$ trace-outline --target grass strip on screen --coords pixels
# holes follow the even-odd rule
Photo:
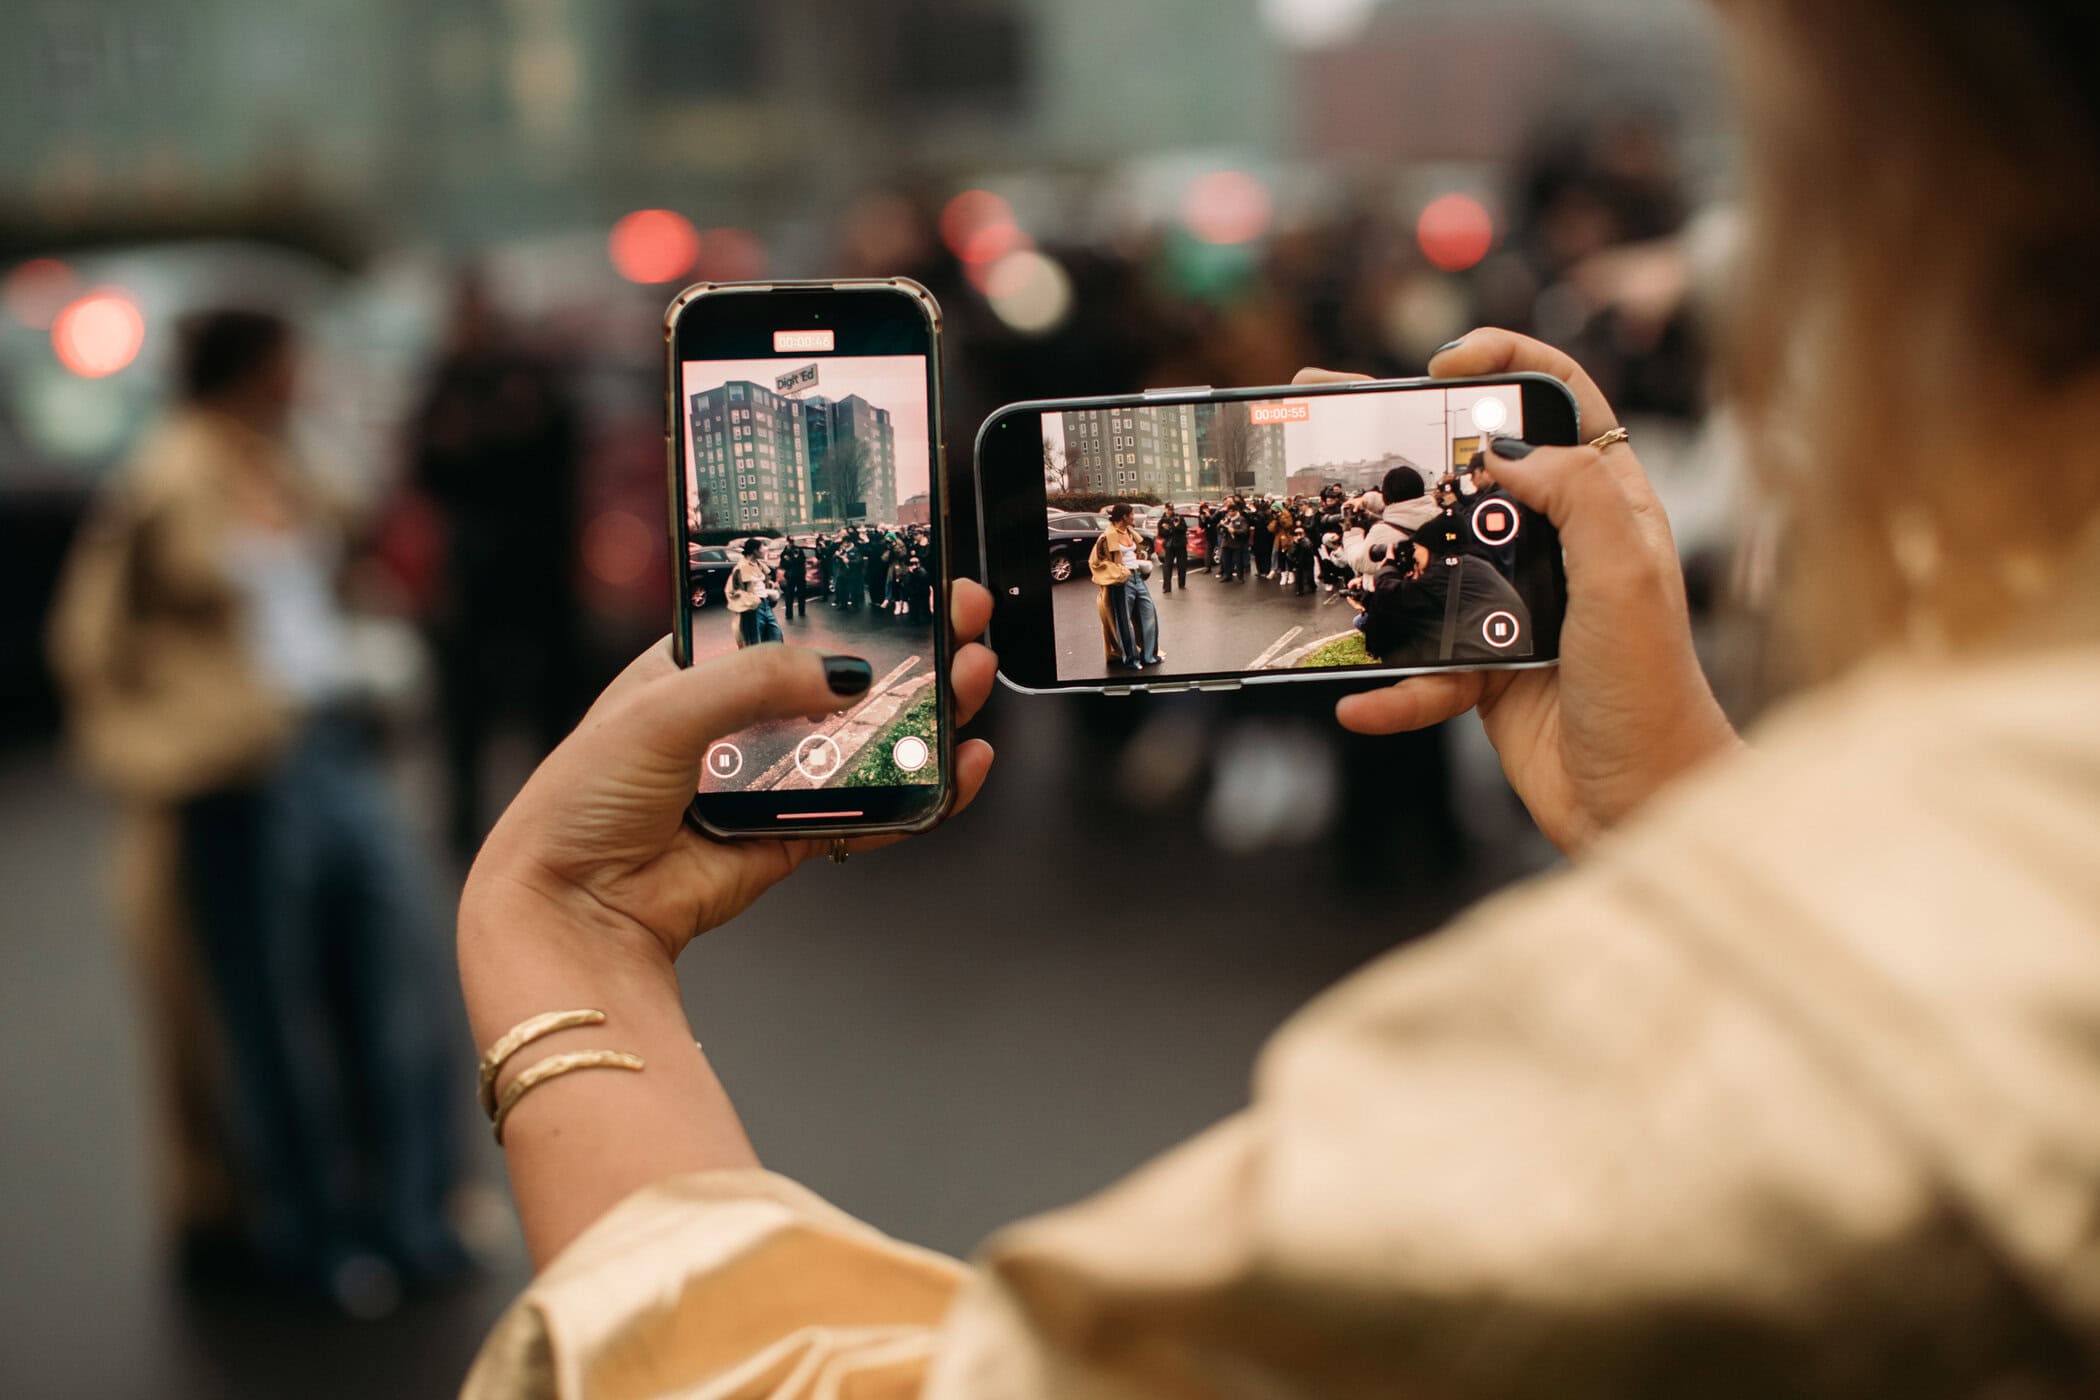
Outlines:
[[[1359,633],[1352,634],[1333,640],[1313,651],[1297,664],[1305,668],[1360,666],[1376,664],[1378,659],[1369,654]]]
[[[885,729],[866,744],[839,785],[843,787],[879,787],[937,783],[938,777],[937,697],[930,685],[925,695],[906,709]],[[932,758],[917,773],[908,773],[898,767],[892,756],[895,745],[910,734],[924,739]]]

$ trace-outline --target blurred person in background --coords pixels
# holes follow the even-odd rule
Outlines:
[[[336,586],[346,555],[339,517],[294,461],[287,438],[299,353],[289,324],[268,313],[221,310],[186,323],[179,356],[181,401],[149,435],[96,512],[70,559],[52,620],[53,664],[67,691],[71,734],[92,770],[132,800],[132,829],[166,856],[139,904],[158,920],[177,919],[208,993],[227,1071],[222,1091],[247,1242],[269,1276],[363,1314],[390,1307],[401,1283],[447,1281],[467,1264],[443,1213],[455,1169],[449,1140],[446,1027],[432,893],[382,784],[350,659],[350,626]],[[199,1047],[164,1043],[155,1052],[181,1060]]]
[[[512,706],[519,706],[542,753],[556,745],[581,712],[579,609],[574,571],[580,443],[578,418],[555,371],[500,316],[479,276],[468,274],[458,284],[440,356],[429,372],[429,389],[411,423],[409,448],[414,484],[436,507],[445,525],[445,587],[435,624],[450,776],[450,835],[456,855],[470,858],[486,829],[483,794],[486,751]]]
[[[1517,251],[1538,294],[1528,316],[1533,329],[1567,348],[1588,368],[1621,413],[1681,416],[1695,412],[1704,400],[1701,349],[1694,319],[1681,304],[1647,312],[1599,291],[1628,258],[1641,250],[1664,248],[1678,237],[1687,215],[1669,122],[1657,111],[1615,102],[1587,116],[1544,124],[1522,163],[1514,198]]]
[[[1743,746],[1715,703],[1691,647],[1682,574],[1666,518],[1606,395],[1566,354],[1506,331],[1476,330],[1434,357],[1438,377],[1546,371],[1577,395],[1591,446],[1494,449],[1499,485],[1555,522],[1565,551],[1569,607],[1558,669],[1423,676],[1337,702],[1346,728],[1393,734],[1477,711],[1519,797],[1572,862],[1353,977],[1286,1026],[1260,1060],[1250,1107],[1088,1203],[1000,1232],[971,1267],[892,1240],[761,1167],[680,1005],[673,959],[816,851],[806,844],[710,845],[680,825],[701,756],[721,733],[841,704],[821,657],[779,647],[680,672],[660,650],[637,662],[514,803],[471,874],[458,929],[463,986],[480,1043],[551,1007],[603,1007],[605,1026],[546,1038],[525,1060],[601,1044],[642,1055],[642,1073],[563,1076],[523,1098],[505,1136],[521,1217],[544,1274],[493,1333],[466,1385],[472,1399],[680,1393],[1008,1399],[1115,1395],[1858,1396],[2092,1395],[2100,1382],[2100,671],[2100,306],[2085,267],[2100,197],[2100,103],[2083,69],[2100,43],[2100,13],[2052,0],[1803,3],[1728,6],[1748,113],[1752,228],[1732,357],[1734,394],[1790,530],[1780,622],[1804,691]],[[1976,514],[2013,422],[2051,511]],[[994,659],[966,644],[953,662],[964,715],[991,690]],[[967,642],[991,611],[983,590],[957,585],[955,628]],[[956,759],[966,798],[991,760],[975,740]]]

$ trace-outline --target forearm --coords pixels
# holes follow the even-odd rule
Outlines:
[[[628,1050],[646,1062],[641,1072],[591,1068],[545,1081],[522,1097],[504,1125],[504,1146],[516,1204],[535,1266],[542,1266],[600,1216],[633,1191],[674,1175],[707,1169],[756,1166],[756,1157],[723,1087],[695,1044],[669,956],[646,932],[612,929],[523,887],[493,888],[471,882],[461,908],[458,947],[464,993],[477,1047],[486,1047],[519,1022],[544,1012],[588,1008],[605,1012],[605,1023],[563,1030],[533,1042],[506,1062],[496,1084],[498,1095],[526,1067],[551,1055],[586,1049]]]

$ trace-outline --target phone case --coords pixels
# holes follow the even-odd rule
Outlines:
[[[824,291],[889,290],[907,295],[919,304],[929,326],[929,352],[934,368],[928,406],[928,423],[933,459],[928,468],[937,487],[940,511],[936,528],[940,573],[935,632],[936,687],[944,712],[938,735],[942,780],[938,802],[925,816],[906,822],[883,822],[794,828],[796,839],[825,840],[887,834],[918,834],[933,829],[953,813],[958,793],[954,770],[956,720],[950,668],[953,646],[944,603],[952,595],[954,538],[943,419],[944,376],[941,365],[942,312],[931,291],[911,278],[895,277],[848,279],[783,279],[745,283],[696,283],[683,288],[668,305],[664,319],[667,497],[674,607],[673,654],[679,666],[691,666],[689,606],[685,594],[686,515],[680,453],[677,327],[683,313],[708,296],[761,294],[773,290]],[[716,840],[781,839],[779,830],[728,831],[703,821],[689,806],[687,823]]]

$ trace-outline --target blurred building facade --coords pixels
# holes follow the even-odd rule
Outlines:
[[[20,194],[10,219],[67,223],[113,207],[171,216],[190,206],[291,193],[401,236],[467,245],[587,220],[658,199],[672,182],[700,208],[775,227],[792,243],[797,227],[827,216],[826,201],[914,171],[1096,168],[1163,151],[1223,151],[1270,163],[1485,159],[1512,152],[1540,104],[1572,98],[1592,61],[1610,65],[1615,93],[1696,111],[1712,82],[1700,7],[1663,0],[1566,0],[1544,15],[1533,0],[1363,0],[1359,5],[1266,0],[868,0],[847,7],[815,0],[429,0],[315,0],[289,9],[240,0],[82,0],[12,15],[0,62],[0,181]],[[1308,45],[1290,17],[1300,11],[1362,11],[1346,44]],[[1064,213],[1082,222],[1144,193],[1125,189]]]

